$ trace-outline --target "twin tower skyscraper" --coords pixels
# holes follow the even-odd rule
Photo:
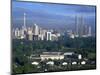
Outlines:
[[[56,31],[52,30],[53,29],[49,30],[51,29],[47,30],[49,29],[44,29],[40,27],[36,24],[35,24],[32,26],[31,27],[27,26],[25,25],[27,25],[26,20],[27,20],[26,17],[27,16],[25,12],[23,15],[23,24],[22,28],[16,28],[13,30],[13,34],[15,39],[21,39],[36,40],[49,40],[53,41],[54,40],[58,40],[58,38],[62,35]],[[92,26],[85,25],[85,22],[82,16],[75,16],[75,26],[74,24],[75,28],[74,31],[72,33],[71,32],[69,36],[72,36],[73,34],[73,38],[76,37],[88,37],[92,36],[91,27]]]

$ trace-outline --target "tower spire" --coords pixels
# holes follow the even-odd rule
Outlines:
[[[26,29],[26,13],[24,13],[24,26]]]

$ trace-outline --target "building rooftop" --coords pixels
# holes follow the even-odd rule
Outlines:
[[[70,55],[74,54],[74,52],[65,52],[64,55]]]
[[[44,52],[40,55],[63,55],[63,53],[61,52]]]

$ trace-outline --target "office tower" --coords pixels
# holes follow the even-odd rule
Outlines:
[[[84,35],[87,35],[88,33],[88,26],[86,24],[84,27]]]
[[[44,36],[41,34],[38,35],[38,40],[44,40]]]
[[[44,40],[44,36],[42,34],[41,36],[41,40]]]
[[[26,31],[26,13],[24,13],[24,26],[23,26]]]
[[[79,21],[78,19],[79,27],[79,36],[82,37],[83,33],[84,24],[83,17],[81,16],[79,16]]]
[[[15,35],[15,29],[13,28],[11,32],[11,36],[14,40],[16,38]]]
[[[74,35],[72,30],[67,30],[67,34],[69,37],[74,39],[75,35]],[[76,36],[77,36],[77,35],[76,34]]]
[[[83,16],[75,16],[75,36],[78,37],[79,35],[81,38],[84,33],[84,21]]]
[[[88,36],[91,36],[92,35],[91,30],[91,26],[89,26],[88,32]]]
[[[28,36],[28,40],[33,40],[33,35],[32,28],[29,27],[27,31]]]
[[[39,28],[37,24],[34,24],[34,35],[39,35]]]
[[[23,21],[23,25],[21,31],[21,39],[25,39],[26,37],[27,30],[26,25],[26,13],[24,13]]]
[[[43,29],[42,28],[41,35],[41,40],[47,40],[47,30]]]
[[[25,36],[24,29],[21,29],[20,31],[21,37],[20,35],[20,39],[24,39],[26,35]]]
[[[19,28],[16,28],[14,34],[15,38],[17,38],[17,40],[20,36],[20,32]]]
[[[75,36],[75,37],[79,37],[79,29],[78,18],[79,17],[75,16],[75,34],[74,32]]]
[[[47,30],[43,29],[43,36],[47,36],[46,35]]]
[[[42,28],[39,28],[39,40],[44,40],[44,33]]]
[[[28,35],[28,40],[32,41],[33,39],[33,35],[31,34]]]
[[[56,36],[59,37],[62,35],[60,33],[56,33]]]
[[[47,34],[47,40],[52,40],[51,37],[51,32],[48,31]]]
[[[58,36],[55,34],[51,34],[51,38],[52,40],[50,41],[57,41],[58,40]]]
[[[24,35],[27,31],[26,24],[26,13],[24,13],[23,22],[22,30],[24,31]]]
[[[33,29],[33,40],[39,40],[39,28],[37,24],[34,24]]]

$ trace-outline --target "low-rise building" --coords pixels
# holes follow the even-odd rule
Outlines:
[[[47,60],[51,59],[52,60],[56,60],[54,59],[59,60],[64,59],[64,55],[60,52],[42,52],[44,53],[40,55],[41,60]]]

